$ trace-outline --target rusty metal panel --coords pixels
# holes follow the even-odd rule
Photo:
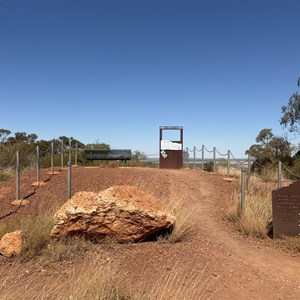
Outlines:
[[[182,168],[183,164],[183,127],[181,126],[161,126],[160,129],[160,139],[159,143],[160,147],[160,168],[174,169],[178,169]],[[180,132],[180,136],[179,140],[174,141],[167,140],[163,140],[163,131],[165,131],[166,130],[178,131]]]
[[[288,186],[272,191],[272,203],[273,225],[273,237],[276,238],[280,237],[281,235],[292,236],[300,236],[300,180]]]

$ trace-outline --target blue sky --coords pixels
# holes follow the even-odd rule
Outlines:
[[[208,148],[215,146],[223,153],[230,149],[235,156],[243,156],[246,149],[255,142],[255,138],[262,128],[272,128],[275,134],[282,134],[287,131],[280,127],[281,107],[297,89],[297,79],[300,75],[300,56],[299,21],[300,1],[294,0],[218,0],[170,1],[148,0],[131,1],[127,0],[111,1],[0,0],[0,128],[37,134],[40,139],[50,139],[63,135],[74,137],[85,143],[100,141],[110,144],[112,148],[126,148],[143,151],[147,154],[159,153],[159,125],[178,125],[184,127],[184,146],[201,148],[202,143]],[[292,136],[294,144],[300,139]]]

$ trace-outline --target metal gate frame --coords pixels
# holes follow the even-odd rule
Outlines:
[[[183,126],[160,126],[160,138],[159,142],[160,152],[160,168],[171,169],[179,169],[183,167]],[[180,140],[178,141],[164,141],[163,138],[163,131],[165,131],[166,130],[179,130],[180,132]],[[168,144],[167,146],[165,142],[169,143]]]

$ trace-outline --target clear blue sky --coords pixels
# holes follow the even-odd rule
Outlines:
[[[243,156],[246,149],[255,142],[255,138],[262,128],[272,128],[275,134],[282,134],[286,131],[280,125],[281,107],[297,89],[297,79],[300,75],[300,53],[299,22],[300,0],[199,0],[189,1],[137,0],[103,1],[41,0],[37,1],[17,0],[0,0],[0,128],[37,134],[40,139],[51,139],[62,135],[71,136],[85,143],[91,143],[97,140],[110,144],[112,148],[128,148],[154,154],[159,152],[159,125],[179,125],[184,127],[184,146],[200,148],[203,143],[208,148],[215,146],[223,153],[230,148],[235,156]],[[292,141],[297,143],[298,137]]]

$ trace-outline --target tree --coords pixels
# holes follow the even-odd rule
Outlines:
[[[137,162],[138,163],[142,161],[147,159],[147,157],[144,152],[138,151],[140,150],[135,150],[134,152],[133,150],[132,159],[132,160]]]
[[[35,133],[28,134],[25,132],[16,132],[14,137],[9,137],[7,140],[7,142],[11,144],[20,143],[27,143],[31,144],[35,143],[35,142],[38,137]]]
[[[293,148],[291,144],[286,137],[276,136],[272,133],[272,129],[262,129],[256,138],[257,144],[252,145],[245,153],[255,158],[257,163],[256,166],[262,166],[254,168],[260,172],[262,167],[276,164],[280,161],[290,164],[292,159],[291,160],[291,155]]]
[[[87,144],[85,145],[85,149],[93,149],[106,150],[110,150],[110,145],[105,143],[100,143],[99,141],[95,141],[97,142],[91,144]]]
[[[6,129],[0,129],[0,142],[1,144],[6,142],[7,138],[11,133],[12,132]]]
[[[273,136],[272,129],[268,128],[266,129],[261,130],[259,134],[256,138],[256,141],[257,143],[261,143],[263,145],[267,145],[270,140],[271,139],[272,139],[274,135]]]
[[[300,122],[300,95],[296,91],[290,98],[287,105],[283,106],[282,105],[282,110],[283,116],[281,117],[280,124],[284,126],[284,127],[288,127],[289,125],[289,130],[290,132],[294,132],[298,131],[298,126]],[[300,76],[298,79],[298,87],[300,87]]]

